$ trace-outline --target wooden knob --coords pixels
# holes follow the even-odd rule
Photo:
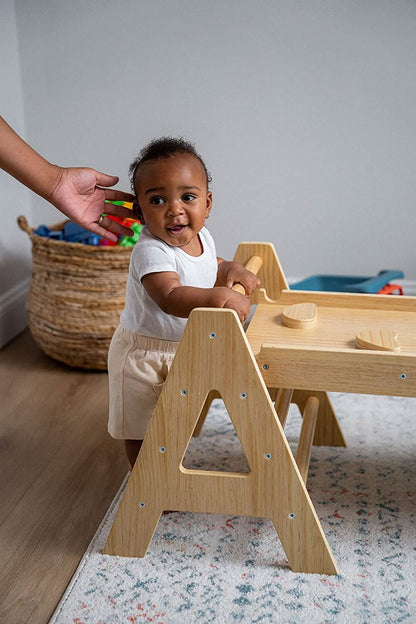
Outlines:
[[[282,313],[282,324],[291,328],[301,329],[313,327],[316,323],[317,317],[317,306],[313,303],[299,303],[285,308]]]
[[[356,335],[355,342],[356,348],[371,350],[394,351],[399,351],[401,347],[398,341],[398,335],[394,330],[386,328],[387,329],[367,329],[360,332]]]

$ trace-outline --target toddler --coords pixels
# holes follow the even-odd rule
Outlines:
[[[208,187],[210,180],[205,164],[192,145],[185,140],[167,137],[153,141],[141,151],[130,167],[131,180],[137,202],[134,210],[144,225],[141,235],[132,252],[127,286],[125,307],[110,346],[108,364],[110,392],[109,432],[114,438],[124,439],[127,456],[131,467],[135,461],[183,332],[188,315],[196,307],[234,308],[242,322],[247,318],[250,308],[249,299],[231,289],[235,283],[243,284],[248,297],[259,285],[257,277],[240,265],[217,257],[213,239],[205,226],[212,204],[212,194]]]

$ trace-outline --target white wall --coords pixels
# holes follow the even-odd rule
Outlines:
[[[62,165],[90,165],[121,176],[121,187],[128,188],[127,168],[135,153],[148,139],[165,134],[183,135],[195,142],[213,175],[214,208],[210,223],[220,254],[230,258],[239,240],[270,240],[275,244],[288,277],[325,272],[370,275],[383,268],[401,268],[409,279],[416,279],[414,174],[416,166],[416,3],[405,0],[365,0],[356,3],[343,0],[151,0],[70,0],[15,0],[25,108],[26,139],[46,157]],[[60,221],[55,210],[36,196],[32,223]]]
[[[0,347],[26,326],[25,302],[29,282],[31,261],[30,256],[30,242],[26,234],[19,230],[16,221],[18,215],[24,214],[31,220],[31,203],[30,192],[1,170],[0,171],[1,218],[0,235]],[[13,0],[1,0],[0,13],[0,73],[1,115],[24,137],[24,114],[18,45],[14,4]]]
[[[151,137],[168,133],[181,134],[195,141],[214,177],[215,202],[211,225],[221,255],[231,256],[239,240],[273,240],[288,277],[323,272],[370,275],[382,268],[402,268],[408,278],[416,278],[414,173],[416,169],[416,3],[403,0],[370,0],[359,2],[316,0],[203,0],[108,0],[38,0],[31,2],[16,0],[28,138],[49,158],[63,164],[89,164],[120,175],[127,188],[127,168],[136,151]],[[37,221],[56,219],[56,214],[39,199],[35,199]]]

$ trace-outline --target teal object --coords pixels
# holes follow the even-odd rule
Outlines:
[[[315,275],[290,285],[290,289],[295,290],[321,291],[338,292],[346,292],[372,294],[376,294],[386,285],[395,279],[400,279],[404,277],[404,273],[399,270],[383,270],[373,277],[326,275]]]
[[[130,237],[126,236],[122,236],[118,241],[118,245],[124,247],[131,247],[135,245],[139,238],[143,227],[143,225],[139,223],[135,222],[129,227],[134,231],[134,235]]]

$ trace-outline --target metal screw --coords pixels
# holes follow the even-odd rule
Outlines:
[[[140,508],[144,508],[145,506],[145,502],[141,501],[139,504]]]
[[[210,339],[215,339],[216,337],[216,336],[215,332],[211,332],[209,335]]]
[[[262,367],[264,370],[269,370],[269,365],[267,364],[263,364]]]
[[[291,512],[288,517],[290,518],[288,519],[294,519],[296,517],[295,513]]]
[[[272,456],[271,453],[266,453],[265,455],[265,459],[268,460],[270,460]]]
[[[161,453],[165,453],[166,451],[166,447],[162,446],[159,448],[159,450]]]
[[[182,389],[181,391],[181,395],[183,396],[187,396],[188,392],[186,389]]]
[[[406,379],[406,374],[404,373],[403,372],[400,376],[401,379],[404,380]]]
[[[246,399],[247,398],[247,394],[244,392],[240,394],[240,398],[242,399]]]

